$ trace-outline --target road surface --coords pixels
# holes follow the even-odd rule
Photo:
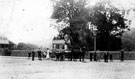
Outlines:
[[[40,61],[36,59],[35,61],[32,61],[26,57],[10,57],[0,56],[0,79],[135,79],[135,60],[126,60],[123,62],[118,61],[120,60],[116,60],[113,62],[106,63],[102,61],[100,62],[91,62],[88,60],[84,60],[87,62],[82,62],[76,61],[78,62],[68,61],[60,61],[44,60]]]

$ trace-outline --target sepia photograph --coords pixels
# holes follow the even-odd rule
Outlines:
[[[0,0],[0,79],[135,79],[135,0]]]

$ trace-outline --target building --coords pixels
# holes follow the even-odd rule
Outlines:
[[[5,49],[9,48],[9,41],[6,37],[2,37],[1,35],[0,40],[0,55],[7,55],[5,53]]]
[[[68,55],[70,51],[68,47],[68,43],[69,44],[71,43],[68,41],[63,40],[65,39],[53,39],[52,44],[52,53],[53,51],[52,55],[53,53],[55,58],[56,56],[56,61],[62,61],[66,58],[64,57],[68,58],[67,57],[69,58],[69,55]]]
[[[0,37],[0,48],[8,48],[9,46],[9,40],[5,37]]]
[[[62,49],[66,50],[67,49],[67,45],[66,45],[64,40],[54,40],[52,41],[52,45],[53,47],[51,48],[56,49]]]
[[[71,43],[69,41],[67,42],[63,39],[55,39],[57,40],[53,40],[52,43],[52,48],[53,50],[62,51],[68,51],[68,47],[66,43]]]

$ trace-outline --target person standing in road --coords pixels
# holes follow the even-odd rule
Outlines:
[[[92,61],[93,55],[92,51],[91,53],[90,51],[90,61]]]
[[[107,52],[106,55],[106,62],[108,62],[109,52]]]
[[[107,52],[105,52],[104,55],[104,62],[106,62]]]
[[[82,61],[84,62],[85,55],[86,49],[84,46],[81,50],[82,50],[81,55],[82,53],[81,57],[82,55]]]
[[[47,54],[46,58],[49,59],[50,58],[49,54],[50,52],[48,47],[47,49]]]
[[[43,58],[46,58],[46,51],[43,51]]]
[[[124,61],[124,51],[122,49],[121,53],[121,57],[120,55],[121,61]]]
[[[37,50],[38,55],[38,59],[41,60],[42,60],[41,56],[42,58],[41,53],[40,47],[38,51]]]
[[[110,60],[110,62],[113,62],[113,57],[112,53],[109,54]]]
[[[30,59],[31,55],[31,51],[29,51],[28,54],[28,59]]]
[[[97,61],[97,54],[95,50],[94,55],[94,61]]]
[[[34,61],[35,53],[34,49],[32,52],[32,61]]]

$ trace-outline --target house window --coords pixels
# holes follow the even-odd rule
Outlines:
[[[56,45],[54,43],[53,45],[53,49],[56,49]]]
[[[59,46],[60,49],[64,49],[64,45],[62,44],[60,45]]]
[[[59,45],[57,43],[56,45],[56,49],[59,49]]]
[[[64,49],[64,45],[62,45],[62,49]]]

